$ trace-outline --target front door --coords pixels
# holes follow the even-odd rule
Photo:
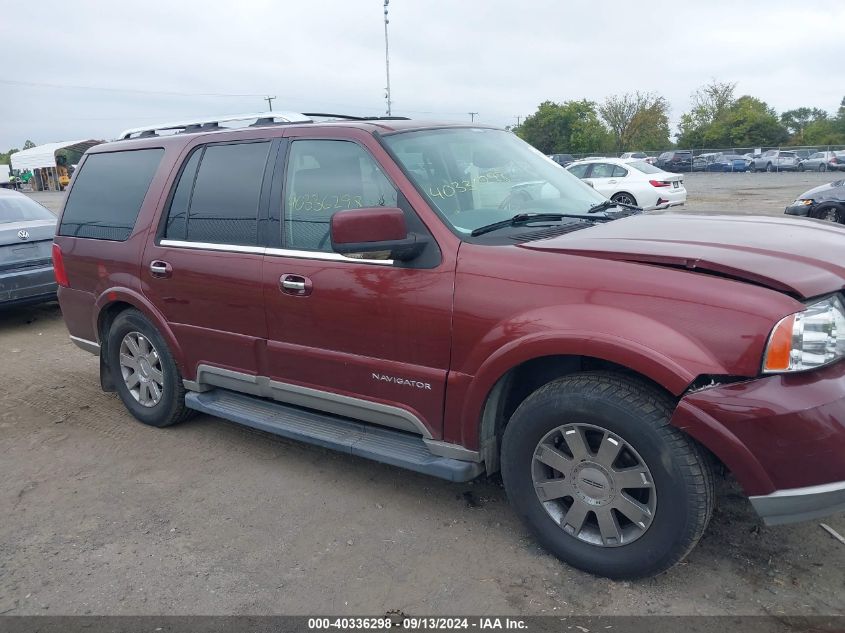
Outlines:
[[[402,207],[411,228],[426,231],[419,219],[374,157],[389,160],[374,140],[369,148],[365,142],[325,138],[309,138],[304,130],[301,136],[290,139],[284,181],[271,197],[271,216],[275,205],[281,218],[278,248],[268,249],[263,274],[268,331],[267,369],[274,398],[432,437],[440,437],[450,346],[454,265],[442,264],[435,241],[428,256],[412,263],[392,262],[383,253],[368,254],[366,258],[350,258],[332,252],[329,231],[331,215],[341,210],[375,206]]]
[[[167,218],[154,243],[145,250],[141,274],[144,292],[167,321],[183,352],[187,377],[193,377],[198,365],[208,365],[255,375],[266,338],[261,272],[264,248],[259,231],[260,213],[266,213],[266,199],[261,192],[269,193],[269,178],[265,179],[265,171],[273,171],[272,156],[280,141],[256,141],[208,144],[195,147],[185,161],[165,212]]]

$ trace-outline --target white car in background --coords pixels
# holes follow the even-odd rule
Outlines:
[[[633,160],[642,160],[650,164],[653,164],[657,158],[648,155],[644,152],[626,152],[620,155],[620,160],[624,160],[628,161]]]
[[[608,158],[578,160],[565,168],[576,176],[588,183],[597,191],[613,201],[623,204],[638,206],[646,210],[666,208],[685,204],[688,195],[684,186],[683,175],[664,171],[641,160],[628,160]]]

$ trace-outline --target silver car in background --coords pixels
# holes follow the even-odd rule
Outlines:
[[[768,150],[759,157],[754,158],[751,168],[752,171],[766,171],[770,172],[781,171],[798,171],[799,161],[797,154],[793,151],[775,150]]]
[[[12,305],[49,301],[55,299],[57,286],[55,281],[51,257],[53,240],[57,219],[50,211],[21,193],[0,188],[0,309]]]
[[[845,151],[823,151],[813,153],[799,164],[799,171],[823,171],[845,170]]]

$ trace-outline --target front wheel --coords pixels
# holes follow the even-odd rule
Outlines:
[[[537,537],[540,543],[564,562],[590,573],[615,579],[644,577],[660,573],[682,560],[700,539],[712,513],[715,486],[709,461],[697,445],[669,423],[673,402],[646,382],[608,373],[590,372],[567,376],[538,389],[519,406],[506,427],[502,443],[501,470],[508,497],[516,512]]]
[[[823,220],[836,223],[843,223],[845,220],[845,215],[842,209],[835,206],[829,206],[818,211],[816,215],[817,218]]]
[[[818,171],[821,172],[825,172],[827,168],[826,164],[825,163],[821,163],[819,166]]]
[[[805,167],[803,164],[799,164],[797,169],[799,170],[797,171],[803,172],[805,171]]]
[[[767,163],[766,167],[766,171],[770,173],[775,171],[773,166],[772,163]]]

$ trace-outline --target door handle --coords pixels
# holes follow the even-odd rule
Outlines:
[[[159,260],[153,260],[150,264],[149,268],[152,276],[162,278],[167,278],[171,276],[172,272],[172,268],[169,263]]]
[[[280,277],[280,288],[283,293],[295,296],[305,296],[310,295],[313,287],[311,280],[303,276],[292,274],[285,274]]]

